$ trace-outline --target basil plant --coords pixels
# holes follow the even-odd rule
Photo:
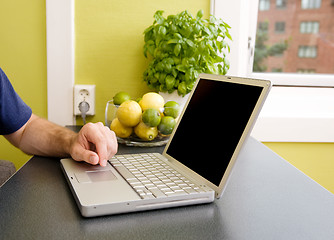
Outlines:
[[[203,15],[203,11],[199,10],[195,19],[188,11],[184,11],[176,15],[170,15],[166,18],[163,17],[163,11],[157,11],[154,15],[154,20],[153,25],[149,26],[144,32],[144,57],[152,59],[144,73],[144,80],[151,89],[162,92],[167,92],[171,93],[176,90],[179,95],[183,96],[190,92],[197,78],[200,73],[212,73],[225,75],[229,68],[229,62],[226,57],[226,53],[231,50],[225,38],[232,39],[229,33],[230,26],[223,21],[211,15],[209,19],[202,19]]]

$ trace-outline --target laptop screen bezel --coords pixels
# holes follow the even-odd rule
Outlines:
[[[196,180],[198,180],[204,184],[208,186],[214,190],[218,199],[222,194],[225,188],[234,165],[237,159],[237,157],[243,145],[250,133],[255,123],[258,116],[267,96],[272,85],[270,81],[266,80],[262,80],[250,78],[245,78],[228,76],[209,74],[200,74],[194,85],[193,89],[190,93],[186,103],[180,115],[179,120],[177,123],[163,152],[163,154],[168,160],[189,177],[196,176]],[[196,90],[198,84],[201,79],[213,81],[223,81],[231,83],[262,87],[262,90],[257,102],[251,115],[246,125],[232,156],[224,174],[218,186],[214,184],[180,162],[172,156],[167,153],[169,147],[171,143],[184,114],[189,103],[193,95]]]

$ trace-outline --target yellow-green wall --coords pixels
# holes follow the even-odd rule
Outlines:
[[[263,143],[268,147],[289,162],[328,190],[334,193],[334,143],[287,143]]]
[[[47,117],[47,93],[46,70],[46,32],[45,9],[45,0],[36,0],[32,1],[20,0],[0,1],[0,66],[5,72],[11,81],[15,89],[24,100],[28,104],[32,107],[33,111],[40,116]],[[0,159],[5,159],[13,161],[17,168],[21,167],[30,157],[24,154],[19,150],[13,147],[1,136],[0,139]]]
[[[164,16],[166,17],[170,14],[176,14],[186,9],[195,16],[198,10],[203,9],[206,19],[209,15],[210,9],[210,0],[187,0],[183,1],[175,0],[171,0],[167,1],[163,0],[142,0],[138,1],[128,0],[123,1],[109,0],[99,0],[97,5],[97,0],[81,0],[75,2],[75,33],[76,37],[75,48],[75,84],[96,84],[96,116],[87,119],[90,121],[100,121],[104,122],[104,111],[106,102],[111,99],[119,91],[127,91],[135,99],[149,90],[142,80],[142,75],[147,65],[147,61],[143,54],[143,47],[144,43],[143,32],[146,28],[152,24],[154,20],[153,15],[158,10],[165,10]],[[83,122],[78,118],[76,122],[80,124]]]
[[[204,10],[207,18],[209,11],[209,0],[185,1],[172,0],[168,1],[157,0],[153,1],[149,0],[137,1],[129,0],[125,1],[107,0],[92,0],[75,1],[76,54],[75,77],[76,84],[96,84],[96,116],[88,120],[95,121],[104,121],[103,117],[105,104],[117,92],[121,90],[127,91],[135,98],[148,90],[141,78],[147,63],[142,53],[143,39],[142,33],[146,27],[152,24],[154,12],[159,9],[165,10],[165,16],[187,9],[194,14],[200,9]],[[20,96],[32,107],[34,112],[43,117],[47,117],[46,45],[45,0],[28,1],[24,0],[10,0],[0,2],[0,65],[6,73]],[[334,143],[266,143],[264,144],[330,191],[334,193]],[[11,146],[1,136],[0,141],[0,159],[7,159],[13,161],[19,169],[30,157]]]

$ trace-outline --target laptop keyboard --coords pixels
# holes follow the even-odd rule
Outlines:
[[[157,198],[169,196],[186,195],[200,192],[204,192],[208,189],[203,189],[198,186],[179,173],[159,158],[153,153],[145,153],[139,154],[116,155],[111,159],[109,161],[114,167],[126,180],[140,196],[143,199]]]

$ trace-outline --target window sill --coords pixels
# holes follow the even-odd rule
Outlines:
[[[333,87],[334,85],[334,79],[332,74],[315,74],[317,73],[311,74],[289,73],[252,73],[251,72],[250,77],[260,79],[268,79],[272,81],[274,85],[285,86],[301,86],[326,87]]]
[[[269,142],[334,142],[334,88],[322,88],[300,87],[273,87],[255,125],[251,135],[260,141]]]

